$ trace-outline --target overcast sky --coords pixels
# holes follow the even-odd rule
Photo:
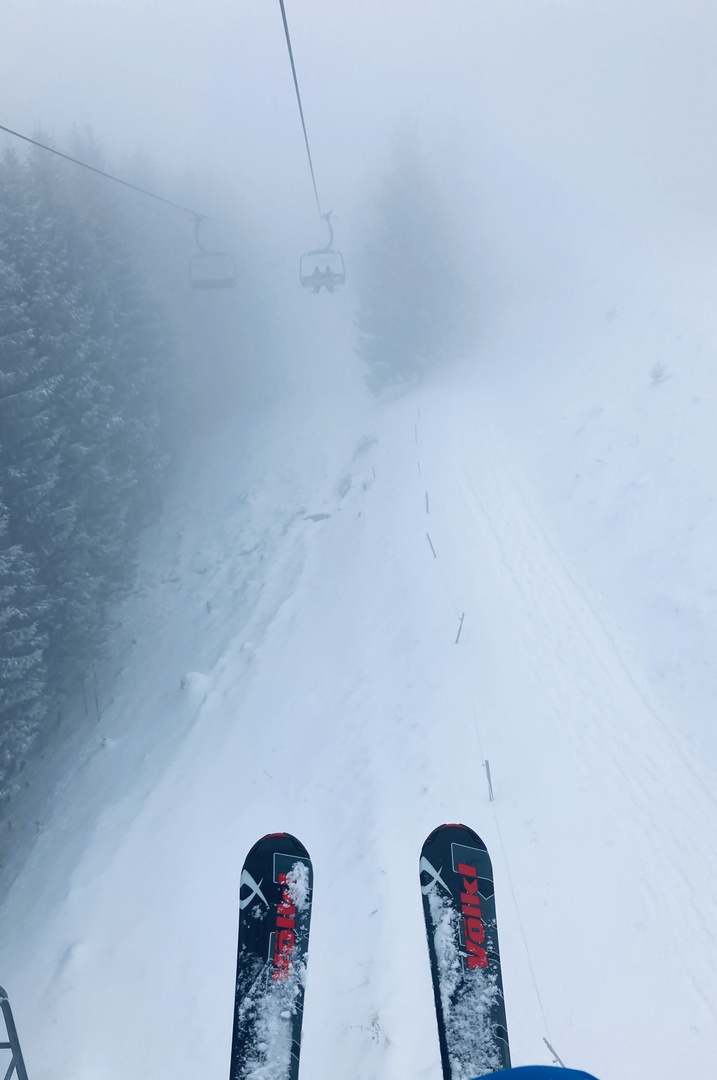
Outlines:
[[[366,183],[385,158],[387,134],[408,118],[437,162],[442,162],[467,210],[490,190],[523,205],[547,189],[642,234],[717,234],[717,4],[709,0],[377,0],[286,0],[322,202],[349,216]],[[275,205],[310,218],[313,203],[277,0],[1,0],[0,123],[31,132],[44,128],[62,147],[73,124],[90,123],[112,157],[141,147],[165,168],[198,169],[230,181],[242,198],[262,215]]]

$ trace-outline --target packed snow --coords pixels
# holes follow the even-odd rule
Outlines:
[[[135,591],[118,613],[112,663],[100,675],[98,720],[74,733],[71,751],[36,770],[35,822],[17,820],[15,828],[36,833],[28,855],[4,866],[0,975],[12,1002],[31,1080],[226,1077],[231,1043],[239,882],[245,852],[264,833],[286,830],[300,838],[312,855],[315,877],[301,1070],[305,1078],[440,1078],[440,1064],[418,878],[420,844],[443,821],[463,821],[480,833],[493,857],[508,1026],[514,1064],[550,1063],[547,1038],[565,1063],[607,1080],[709,1080],[717,1057],[716,802],[717,741],[711,711],[715,686],[714,483],[715,317],[669,282],[628,268],[622,277],[600,272],[496,309],[473,353],[403,394],[369,397],[350,349],[350,296],[310,298],[294,320],[295,357],[273,402],[211,434],[177,473],[161,519],[146,532]]]

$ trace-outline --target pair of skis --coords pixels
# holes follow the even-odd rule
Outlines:
[[[443,825],[430,834],[423,846],[420,861],[420,877],[444,1080],[464,1080],[511,1067],[498,946],[492,866],[486,847],[476,833],[462,825]],[[313,882],[312,864],[306,848],[289,833],[265,835],[249,852],[241,874],[238,958],[230,1080],[297,1080],[298,1076]]]

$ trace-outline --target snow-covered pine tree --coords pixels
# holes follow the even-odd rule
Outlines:
[[[7,546],[8,511],[0,500],[0,801],[6,799],[12,791],[14,774],[37,740],[47,708],[46,675],[43,652],[46,643],[40,628],[43,606],[35,568],[18,545]]]
[[[158,414],[169,344],[168,323],[145,289],[121,241],[122,221],[104,196],[92,204],[85,190],[78,197],[76,172],[38,151],[23,160],[7,152],[0,163],[0,482],[7,511],[4,518],[4,573],[32,573],[37,595],[15,590],[12,631],[17,648],[23,648],[21,628],[33,627],[34,641],[42,644],[47,675],[43,705],[45,713],[55,717],[65,694],[72,692],[104,645],[107,607],[130,582],[137,533],[149,502],[155,501],[164,455],[158,439]],[[27,702],[16,702],[18,717],[32,728],[39,715]],[[7,680],[17,665],[0,669],[1,691],[14,692]],[[22,754],[29,746],[28,728],[12,743]]]
[[[101,180],[57,165],[42,154],[32,154],[28,162],[29,184],[44,209],[47,229],[43,240],[62,286],[53,304],[55,335],[47,347],[61,377],[53,402],[60,431],[58,501],[72,516],[72,531],[50,556],[47,566],[58,598],[48,657],[53,684],[70,683],[83,675],[104,644],[107,607],[131,581],[137,532],[149,499],[157,499],[158,477],[164,456],[157,439],[160,384],[169,352],[167,324],[146,291],[121,240],[122,221]],[[98,153],[95,146],[79,147],[91,160]]]
[[[466,323],[467,290],[452,222],[427,162],[414,137],[405,130],[394,141],[392,166],[383,178],[372,202],[372,212],[365,228],[365,244],[357,275],[359,341],[357,351],[368,367],[367,382],[375,393],[387,386],[413,383],[430,367],[448,358],[463,336]]]
[[[10,513],[9,534],[12,543],[24,543],[28,529],[39,530],[52,512],[52,493],[58,479],[58,442],[61,435],[53,422],[52,403],[60,378],[49,371],[49,361],[39,344],[36,305],[33,293],[37,291],[37,273],[44,273],[47,256],[27,200],[25,170],[15,156],[8,152],[0,163],[0,202],[3,212],[0,216],[0,432],[0,481]]]

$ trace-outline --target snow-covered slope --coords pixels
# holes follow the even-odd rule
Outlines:
[[[162,522],[147,534],[137,591],[122,610],[112,702],[60,784],[27,863],[4,897],[0,977],[11,996],[32,1080],[225,1077],[229,1061],[239,873],[247,848],[266,831],[289,830],[301,838],[314,858],[315,892],[301,1075],[324,1078],[440,1077],[416,863],[423,838],[441,821],[465,821],[482,835],[494,856],[507,1007],[514,1063],[549,1062],[546,1036],[568,1064],[609,1080],[709,1080],[717,1057],[714,735],[692,704],[710,699],[713,652],[696,653],[700,624],[714,641],[714,589],[703,575],[713,547],[710,404],[714,397],[709,327],[697,326],[688,311],[652,315],[626,291],[606,298],[596,286],[564,312],[504,310],[474,357],[401,398],[374,403],[361,388],[348,349],[306,349],[340,374],[301,390],[299,361],[291,392],[253,426],[219,431],[177,479]],[[490,802],[484,760],[489,760],[496,800]],[[322,299],[309,313],[319,325],[326,312]],[[678,593],[686,620],[669,608]]]

